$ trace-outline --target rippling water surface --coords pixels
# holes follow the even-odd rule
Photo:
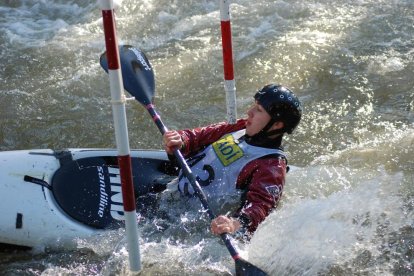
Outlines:
[[[304,118],[296,133],[286,138],[285,145],[291,166],[282,203],[260,227],[249,244],[238,244],[244,257],[273,275],[413,275],[414,271],[414,32],[414,2],[410,0],[276,1],[260,0],[254,1],[234,0],[231,6],[238,112],[240,118],[251,102],[254,91],[268,82],[280,82],[294,90],[304,103]],[[0,150],[43,148],[96,147],[115,148],[108,78],[97,62],[104,48],[101,14],[95,1],[65,0],[0,0]],[[219,1],[124,0],[117,12],[117,28],[120,42],[134,45],[145,51],[156,72],[156,104],[166,124],[171,128],[193,127],[225,119],[226,110],[223,82],[219,11]],[[208,233],[208,223],[197,204],[178,202],[171,206],[167,201],[166,216],[140,222],[143,275],[228,275],[233,273],[233,262],[219,240]],[[128,266],[124,232],[120,229],[89,240],[78,240],[74,248],[37,248],[29,252],[3,248],[0,252],[0,273],[7,275],[128,275]],[[127,108],[131,148],[162,148],[158,132],[141,105],[131,102]]]

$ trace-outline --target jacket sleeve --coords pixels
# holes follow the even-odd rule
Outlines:
[[[229,124],[225,122],[218,123],[203,127],[198,127],[200,128],[182,130],[178,131],[182,138],[184,144],[181,150],[182,154],[187,157],[193,154],[198,152],[219,139],[225,134],[240,130],[245,128],[246,120],[244,119],[240,119],[234,124]]]
[[[256,230],[258,226],[270,213],[277,205],[281,197],[283,188],[285,183],[286,169],[287,164],[284,158],[266,157],[260,159],[254,160],[247,164],[242,170],[237,181],[237,188],[245,190],[240,209],[236,212],[235,217],[238,217],[243,226],[247,228],[248,232],[252,233]]]

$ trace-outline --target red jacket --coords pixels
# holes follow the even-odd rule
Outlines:
[[[241,171],[237,179],[236,188],[244,191],[241,201],[241,207],[235,212],[234,216],[238,217],[244,227],[251,233],[255,231],[260,223],[267,217],[273,208],[275,208],[280,199],[285,181],[287,162],[285,158],[270,155],[249,162]],[[221,138],[225,134],[240,130],[245,128],[246,120],[240,119],[233,125],[224,122],[198,128],[179,131],[184,143],[182,150],[183,155],[188,157],[199,152],[209,145]]]

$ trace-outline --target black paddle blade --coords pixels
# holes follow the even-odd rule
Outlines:
[[[236,275],[239,276],[268,276],[268,274],[259,268],[244,260],[240,258],[235,261],[236,271]]]
[[[130,93],[138,101],[145,106],[152,103],[155,92],[155,81],[153,69],[146,55],[141,50],[129,45],[119,46],[119,51],[122,74],[124,89]],[[100,64],[105,71],[108,72],[108,62],[106,52],[104,52],[100,58]]]

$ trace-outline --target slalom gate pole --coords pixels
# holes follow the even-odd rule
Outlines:
[[[224,75],[224,86],[226,94],[227,117],[227,121],[233,125],[236,121],[237,117],[236,94],[236,90],[234,76],[233,60],[232,43],[231,25],[230,16],[230,0],[220,0],[220,16],[221,24],[222,46],[223,57]]]
[[[118,44],[116,36],[116,31],[114,9],[114,5],[113,0],[98,0],[102,12],[106,49],[108,64],[108,70],[110,85],[111,99],[116,140],[120,173],[125,222],[125,226],[127,238],[129,257],[130,271],[137,272],[141,270],[141,265],[139,244],[138,237],[138,230],[136,216],[136,211],[135,198],[132,177],[132,172],[130,152],[126,114],[125,105],[126,100],[123,89],[123,85]]]

